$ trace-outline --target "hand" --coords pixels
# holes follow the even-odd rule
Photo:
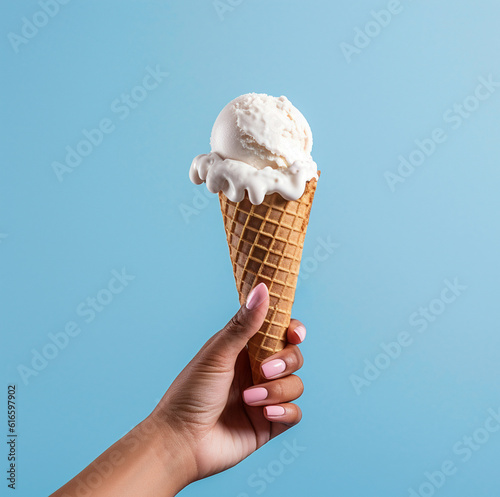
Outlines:
[[[303,360],[301,353],[296,345],[304,339],[306,328],[297,321],[292,319],[287,334],[289,345],[263,362],[261,371],[270,381],[253,386],[248,354],[245,346],[247,342],[260,328],[268,311],[269,299],[267,287],[262,283],[251,292],[246,303],[222,330],[215,334],[202,348],[175,380],[151,415],[159,425],[163,423],[166,429],[166,443],[171,444],[173,433],[177,439],[176,447],[184,447],[192,464],[187,479],[193,481],[206,477],[232,467],[270,440],[299,422],[302,415],[299,407],[289,402],[298,398],[303,392],[303,384],[299,377],[292,374],[302,366]]]
[[[51,496],[62,497],[84,495],[88,497],[130,497],[138,495],[145,497],[172,497],[191,482],[211,475],[233,466],[271,439],[301,421],[301,410],[291,402],[302,394],[303,386],[300,378],[292,374],[302,366],[303,358],[297,346],[305,338],[305,327],[295,320],[291,321],[287,335],[289,345],[263,362],[262,373],[270,381],[254,386],[245,343],[260,329],[268,310],[269,300],[267,287],[261,283],[250,294],[246,303],[223,329],[209,340],[175,380],[151,415],[125,435],[70,481]]]

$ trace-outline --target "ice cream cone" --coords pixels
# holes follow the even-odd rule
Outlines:
[[[269,289],[270,306],[262,328],[248,343],[248,349],[254,384],[265,381],[260,368],[261,362],[286,346],[286,333],[290,322],[305,236],[317,183],[316,178],[308,181],[303,195],[297,201],[286,201],[279,193],[268,194],[260,205],[253,205],[246,195],[241,202],[232,202],[220,191],[219,197],[235,280],[239,296],[240,304],[244,304],[250,291],[259,283],[264,282]]]

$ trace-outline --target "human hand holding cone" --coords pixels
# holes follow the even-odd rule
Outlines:
[[[197,185],[205,180],[210,191],[218,193],[240,303],[244,304],[250,291],[262,281],[268,286],[270,301],[269,310],[262,328],[247,344],[254,384],[265,381],[260,368],[262,361],[285,347],[287,329],[290,322],[305,236],[319,173],[310,155],[312,136],[308,123],[284,96],[279,99],[265,95],[248,94],[236,99],[226,106],[215,122],[211,136],[212,154],[197,156],[191,166],[190,177]]]

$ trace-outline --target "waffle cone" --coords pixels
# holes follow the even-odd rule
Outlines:
[[[261,374],[260,365],[266,358],[283,349],[287,343],[286,334],[290,322],[305,237],[317,182],[314,178],[307,183],[304,194],[296,201],[287,201],[277,193],[266,196],[262,204],[253,206],[247,196],[240,202],[232,202],[220,191],[219,198],[240,304],[244,304],[250,291],[263,281],[269,289],[270,303],[269,310],[262,327],[248,343],[248,349],[254,384],[266,381]]]

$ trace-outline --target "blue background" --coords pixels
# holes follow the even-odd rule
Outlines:
[[[467,463],[452,450],[455,444],[484,425],[488,409],[500,408],[500,336],[498,332],[500,159],[500,93],[497,88],[456,130],[442,115],[474,92],[481,77],[500,80],[498,23],[500,7],[496,0],[424,2],[401,1],[402,11],[348,62],[340,48],[372,19],[371,11],[387,8],[387,1],[244,1],[219,16],[212,1],[71,1],[15,52],[7,34],[20,34],[24,16],[30,19],[41,8],[36,1],[11,2],[3,7],[1,57],[2,162],[0,184],[0,234],[3,385],[18,384],[18,496],[47,495],[68,480],[151,411],[172,380],[205,341],[231,317],[238,305],[217,199],[189,182],[188,171],[193,156],[208,152],[211,127],[219,111],[231,98],[252,91],[288,96],[307,118],[314,133],[313,156],[322,171],[304,252],[304,265],[293,311],[308,327],[308,337],[302,348],[306,362],[301,374],[307,389],[299,402],[305,415],[302,423],[228,472],[190,486],[181,495],[257,496],[248,479],[261,468],[280,472],[262,494],[298,496],[310,492],[357,497],[363,495],[406,496],[449,458],[458,469],[435,494],[443,497],[498,496],[500,432],[493,433]],[[19,364],[30,366],[33,348],[39,351],[73,319],[83,331],[25,386],[18,372]],[[60,183],[51,164],[64,161],[66,146],[74,146],[106,117],[116,128]],[[448,139],[392,192],[383,174],[397,171],[399,154],[407,157],[436,128],[444,129]],[[107,286],[112,271],[124,268],[136,278],[89,324],[75,312],[78,304]],[[393,341],[404,330],[414,339],[377,379],[357,393],[350,380],[381,353],[380,344]],[[446,278],[468,287],[420,334],[408,317],[439,296]],[[142,82],[148,66],[170,73],[123,121],[110,104]],[[281,468],[275,462],[286,440],[305,448],[291,465]],[[324,261],[313,260],[321,239],[339,244]]]

